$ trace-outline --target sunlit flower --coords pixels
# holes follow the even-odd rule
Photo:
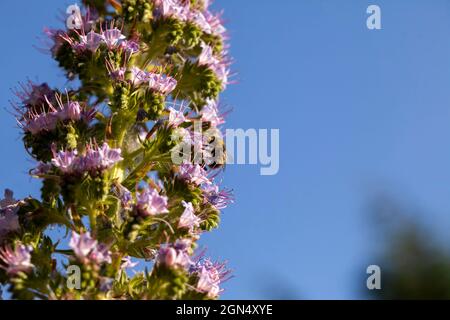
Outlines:
[[[186,268],[190,267],[193,263],[189,255],[189,250],[191,245],[191,241],[186,239],[178,240],[173,244],[162,245],[158,252],[157,257],[157,262],[170,268],[173,267],[177,267]]]
[[[207,259],[200,259],[191,269],[191,273],[198,275],[198,281],[196,287],[198,291],[206,294],[209,298],[213,299],[217,298],[219,294],[223,291],[220,286],[223,282],[229,279],[230,272],[226,268],[226,263],[214,263]]]
[[[169,126],[176,127],[186,122],[187,120],[183,112],[176,110],[172,107],[170,107],[168,108],[169,112],[169,116],[168,121]]]
[[[160,214],[168,213],[168,198],[165,196],[161,196],[155,189],[147,188],[140,193],[137,193],[137,208],[140,214],[144,216],[152,216]]]
[[[182,201],[182,204],[185,209],[182,215],[181,216],[178,224],[178,228],[185,228],[189,230],[191,232],[194,228],[199,226],[201,221],[199,217],[195,215],[195,212],[192,203],[188,202]]]
[[[83,263],[92,262],[100,264],[103,263],[111,263],[111,253],[108,247],[104,244],[99,244],[96,240],[92,238],[89,232],[79,234],[73,231],[71,239],[69,245],[72,249],[76,257]]]
[[[210,185],[205,185],[202,187],[203,193],[205,197],[206,202],[210,204],[216,208],[220,210],[224,209],[231,203],[233,203],[233,197],[231,191],[227,190],[220,190],[218,186],[213,184],[208,184]]]

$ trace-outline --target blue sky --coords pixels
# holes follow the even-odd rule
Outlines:
[[[366,263],[374,264],[374,229],[367,217],[367,203],[380,191],[426,210],[427,216],[421,217],[448,240],[445,232],[450,224],[450,2],[443,0],[366,1],[362,0],[300,0],[262,1],[216,0],[215,7],[224,9],[231,40],[237,84],[229,87],[222,100],[234,109],[228,120],[228,128],[280,129],[280,170],[277,176],[260,176],[258,166],[228,166],[224,182],[235,190],[237,202],[225,212],[220,230],[204,236],[203,241],[214,257],[227,259],[236,276],[227,285],[223,298],[303,298],[342,299],[363,297],[357,288]],[[2,33],[2,49],[0,53],[0,106],[7,108],[12,95],[9,89],[27,77],[61,87],[65,85],[63,73],[50,58],[34,49],[43,26],[62,26],[56,17],[71,1],[47,1],[9,1],[0,22]],[[25,154],[12,116],[2,107],[0,118],[3,155],[1,159],[0,188],[13,188],[19,197],[38,195],[39,183],[28,178],[27,171],[34,165]],[[366,8],[371,4],[380,5],[382,12],[382,30],[370,31],[366,28]]]

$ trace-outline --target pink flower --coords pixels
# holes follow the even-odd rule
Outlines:
[[[177,127],[187,121],[186,117],[185,117],[183,112],[175,110],[173,107],[169,107],[169,115],[168,122],[169,126],[176,127]]]
[[[207,176],[207,172],[198,164],[193,164],[189,162],[185,161],[180,165],[179,170],[179,174],[180,178],[190,183],[196,184],[197,185],[206,184],[210,184],[211,182],[209,178]]]
[[[169,211],[167,207],[168,205],[168,199],[166,196],[162,196],[154,189],[147,188],[142,192],[137,194],[137,208],[140,214],[145,217],[150,216],[154,216],[160,214],[168,213]]]
[[[213,70],[217,77],[223,84],[223,88],[224,90],[229,82],[228,80],[230,72],[228,65],[229,63],[226,62],[223,57],[219,58],[215,56],[211,47],[205,44],[202,44],[202,53],[200,54],[198,62],[200,66],[208,66],[212,70]]]
[[[219,111],[218,109],[217,102],[214,100],[208,99],[206,104],[203,108],[201,112],[201,119],[206,122],[210,122],[212,126],[216,127],[224,123],[225,123],[225,121],[223,117],[219,115]]]
[[[199,279],[196,288],[199,292],[206,293],[209,298],[213,299],[217,298],[219,294],[223,291],[220,287],[221,283],[229,279],[230,271],[226,269],[226,263],[214,263],[207,259],[204,260],[200,260],[191,268],[191,272],[197,275]]]
[[[15,249],[13,249],[8,245],[0,249],[0,260],[5,265],[0,265],[0,268],[4,269],[8,275],[13,276],[21,272],[27,273],[31,271],[34,266],[31,262],[31,257],[32,247],[23,245],[20,242],[16,244]]]
[[[178,225],[178,228],[184,228],[188,229],[191,233],[195,227],[199,227],[201,220],[200,218],[195,215],[194,210],[192,203],[188,203],[182,200],[182,204],[185,209],[183,213],[180,218]]]
[[[177,240],[174,244],[166,245],[162,245],[158,252],[157,259],[157,263],[164,265],[170,268],[177,267],[186,268],[191,267],[193,263],[191,260],[188,252],[191,245],[191,241],[186,239],[187,240],[181,239],[183,240]]]
[[[72,232],[72,237],[68,245],[72,248],[76,257],[83,263],[92,262],[100,264],[105,263],[111,263],[111,253],[108,248],[105,244],[99,244],[96,240],[92,238],[89,232],[83,233],[81,235],[75,232]]]

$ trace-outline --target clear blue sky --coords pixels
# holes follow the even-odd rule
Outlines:
[[[367,219],[366,204],[380,190],[427,210],[427,219],[437,233],[448,231],[450,220],[450,2],[443,0],[372,0],[292,0],[270,1],[217,0],[215,6],[224,9],[230,32],[238,84],[229,87],[222,99],[235,109],[228,120],[228,128],[279,128],[281,133],[281,162],[279,175],[262,178],[256,166],[231,166],[226,169],[225,184],[234,188],[237,202],[225,212],[221,229],[205,236],[203,241],[214,257],[228,259],[236,277],[226,284],[225,298],[359,298],[358,283],[365,262],[378,263],[371,259],[374,247],[373,228]],[[64,75],[49,57],[33,49],[44,26],[60,26],[58,10],[63,11],[71,1],[7,1],[1,18],[2,46],[0,53],[0,105],[6,107],[12,97],[9,88],[28,77],[64,87]],[[38,194],[39,184],[28,177],[27,172],[33,165],[25,153],[13,118],[1,108],[0,123],[2,146],[0,188],[10,187],[21,197]],[[369,31],[366,27],[366,9],[369,4],[378,4],[382,11],[382,31]]]

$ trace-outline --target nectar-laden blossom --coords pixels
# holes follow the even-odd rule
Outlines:
[[[198,279],[196,289],[200,292],[205,293],[209,298],[213,299],[217,298],[219,294],[224,290],[220,286],[223,282],[229,279],[230,271],[226,269],[226,263],[214,263],[207,259],[200,259],[191,269],[191,273],[197,275]]]
[[[157,190],[149,188],[145,188],[141,193],[137,193],[137,207],[138,211],[141,215],[145,217],[150,216],[154,216],[160,214],[168,213],[168,198],[159,194]]]
[[[180,218],[178,225],[178,228],[185,228],[192,232],[192,230],[200,225],[201,220],[197,215],[196,217],[195,212],[192,203],[188,202],[182,201],[182,204],[185,209],[183,213]]]
[[[14,250],[11,246],[7,245],[0,249],[0,268],[4,269],[8,275],[13,276],[21,272],[27,273],[31,271],[34,266],[31,262],[31,252],[33,251],[31,246],[27,246],[20,243],[17,243]]]
[[[188,183],[192,183],[198,185],[206,184],[210,184],[211,182],[207,175],[207,172],[198,164],[193,164],[187,161],[185,161],[180,165],[179,170],[179,177],[183,180],[187,181]]]
[[[108,247],[104,244],[99,244],[96,240],[92,238],[89,232],[79,234],[73,231],[71,241],[70,239],[69,245],[73,250],[75,255],[82,263],[86,263],[91,262],[100,264],[105,263],[111,263],[111,253]]]

